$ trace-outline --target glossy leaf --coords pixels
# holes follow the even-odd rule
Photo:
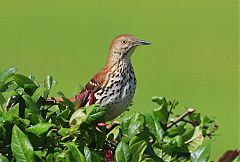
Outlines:
[[[16,72],[16,68],[10,68],[6,69],[4,71],[0,72],[0,83],[3,83]]]
[[[140,133],[144,128],[144,116],[142,114],[138,113],[135,113],[131,115],[127,118],[123,120],[121,125],[122,131],[123,134],[129,138],[127,139],[131,139],[134,136]]]
[[[86,159],[86,162],[97,162],[95,161],[100,162],[105,162],[105,158],[102,157],[93,150],[92,150],[85,146],[84,149],[84,155]]]
[[[44,83],[38,83],[33,74],[28,77],[23,75],[11,73],[4,83],[0,83],[0,140],[1,152],[0,159],[6,160],[5,155],[11,161],[64,161],[68,162],[79,161],[95,162],[116,161],[151,162],[156,161],[160,162],[181,161],[199,161],[205,161],[208,159],[210,150],[204,139],[205,135],[214,137],[216,128],[214,119],[203,117],[195,112],[179,122],[170,128],[167,127],[167,123],[170,123],[169,118],[175,118],[180,116],[174,113],[174,108],[178,103],[175,101],[168,101],[163,97],[154,97],[152,101],[157,103],[159,107],[145,114],[139,113],[133,113],[129,116],[119,120],[121,124],[112,128],[112,121],[108,121],[108,126],[96,127],[98,123],[105,122],[104,117],[107,112],[105,108],[92,105],[75,111],[75,104],[61,93],[64,102],[50,103],[41,102],[47,99],[52,87],[56,83],[51,76],[47,76]],[[10,106],[6,107],[6,101]],[[12,74],[14,78],[9,78]]]
[[[146,125],[149,129],[149,131],[153,134],[154,134],[155,137],[159,143],[161,142],[165,134],[165,132],[161,125],[160,126],[160,122],[156,120],[153,114],[149,113],[148,113],[145,115]]]
[[[191,162],[208,162],[210,154],[211,144],[211,140],[209,138],[205,138],[205,139],[202,145],[199,146],[196,150],[191,153]]]
[[[86,160],[84,156],[78,149],[74,143],[68,143],[66,144],[68,148],[68,152],[70,157],[70,161],[75,162],[85,162]]]
[[[168,113],[169,113],[168,110],[168,106],[165,102],[165,104],[160,105],[160,107],[156,109],[154,109],[153,114],[155,117],[155,119],[159,121],[160,122],[167,123]]]
[[[48,92],[47,88],[43,87],[40,87],[36,89],[32,96],[33,97],[31,97],[33,102],[37,103],[40,97],[44,97],[42,98],[47,99],[48,93]]]
[[[48,123],[38,123],[38,124],[31,127],[27,128],[27,132],[33,133],[34,134],[39,137],[43,136],[45,134],[49,131],[49,129],[55,126],[54,124]]]
[[[167,162],[171,160],[171,155],[168,154],[164,152],[162,147],[159,143],[155,143],[153,146],[153,149],[156,156],[158,156],[158,159],[157,159],[153,157],[155,159],[160,162]]]
[[[151,158],[146,158],[141,162],[157,162]],[[160,161],[163,162],[165,161]]]
[[[44,87],[47,88],[48,91],[50,91],[55,82],[52,77],[51,75],[48,75],[45,80],[44,83]]]
[[[35,85],[36,89],[37,87],[33,81],[27,77],[21,74],[15,74],[13,77],[15,82],[21,87],[24,88],[25,83],[26,84]]]
[[[25,101],[25,103],[27,107],[28,108],[32,110],[39,111],[40,106],[33,102],[32,98],[28,95],[23,95],[22,97]]]
[[[115,156],[116,162],[129,162],[133,161],[131,159],[131,154],[130,149],[128,145],[128,144],[123,141],[121,141],[118,145],[116,149],[116,152]]]
[[[103,107],[97,107],[93,105],[94,106],[87,107],[86,110],[87,110],[86,115],[87,115],[86,122],[88,124],[95,122],[98,120],[103,120],[104,116],[106,113],[106,109]]]
[[[40,112],[40,106],[33,102],[30,96],[26,95],[23,95],[22,98],[24,99],[26,106],[29,109],[26,109],[26,112],[27,116],[31,121],[32,122],[35,124],[42,122],[40,121],[44,121],[44,120]]]
[[[187,141],[184,143],[188,144],[188,148],[190,152],[191,152],[197,149],[203,142],[204,138],[202,134],[202,130],[201,130],[200,126],[196,126],[198,127],[195,127],[194,133],[192,137]]]
[[[157,103],[157,104],[161,106],[162,105],[166,103],[166,98],[164,97],[154,96],[153,98],[152,96],[152,101]]]
[[[168,136],[173,137],[177,136],[175,135],[180,135],[184,134],[186,130],[183,125],[178,125],[180,126],[174,126],[169,129],[168,130],[168,134],[167,132]]]
[[[32,94],[33,96],[33,94],[38,87],[37,88],[36,84],[24,84],[24,88],[23,86],[24,90],[24,92],[31,96]]]
[[[90,149],[89,148],[85,146],[84,149],[84,155],[86,159],[86,162],[93,162],[93,161]]]
[[[14,124],[12,131],[12,136],[11,149],[16,160],[16,161],[21,162],[33,162],[35,161],[34,156],[34,151],[32,145],[25,134],[15,125]]]
[[[6,101],[4,97],[0,91],[0,105],[4,105],[2,104],[6,103]]]
[[[143,140],[141,141],[136,142],[138,143],[132,143],[132,146],[131,144],[130,149],[132,154],[132,158],[131,160],[135,162],[140,162],[142,160],[143,156],[143,154],[145,150],[147,147],[147,143]]]

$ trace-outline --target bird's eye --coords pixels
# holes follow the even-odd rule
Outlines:
[[[126,40],[122,40],[121,43],[123,44],[127,44],[127,41]]]

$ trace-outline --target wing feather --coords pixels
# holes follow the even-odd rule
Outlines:
[[[80,93],[81,94],[79,94],[75,96],[76,102],[76,108],[78,108],[86,106],[87,103],[89,103],[89,105],[94,104],[96,101],[96,97],[95,99],[94,93],[100,90],[103,83],[104,83],[106,74],[109,69],[110,68],[105,68],[98,73],[88,82]]]

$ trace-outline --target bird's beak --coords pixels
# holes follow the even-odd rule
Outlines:
[[[142,40],[138,40],[136,43],[136,45],[150,45],[152,43]]]

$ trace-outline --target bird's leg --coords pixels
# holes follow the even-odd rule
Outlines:
[[[101,127],[105,127],[109,125],[109,124],[102,122],[101,122],[97,123],[97,125],[95,127],[97,131],[102,132]]]

